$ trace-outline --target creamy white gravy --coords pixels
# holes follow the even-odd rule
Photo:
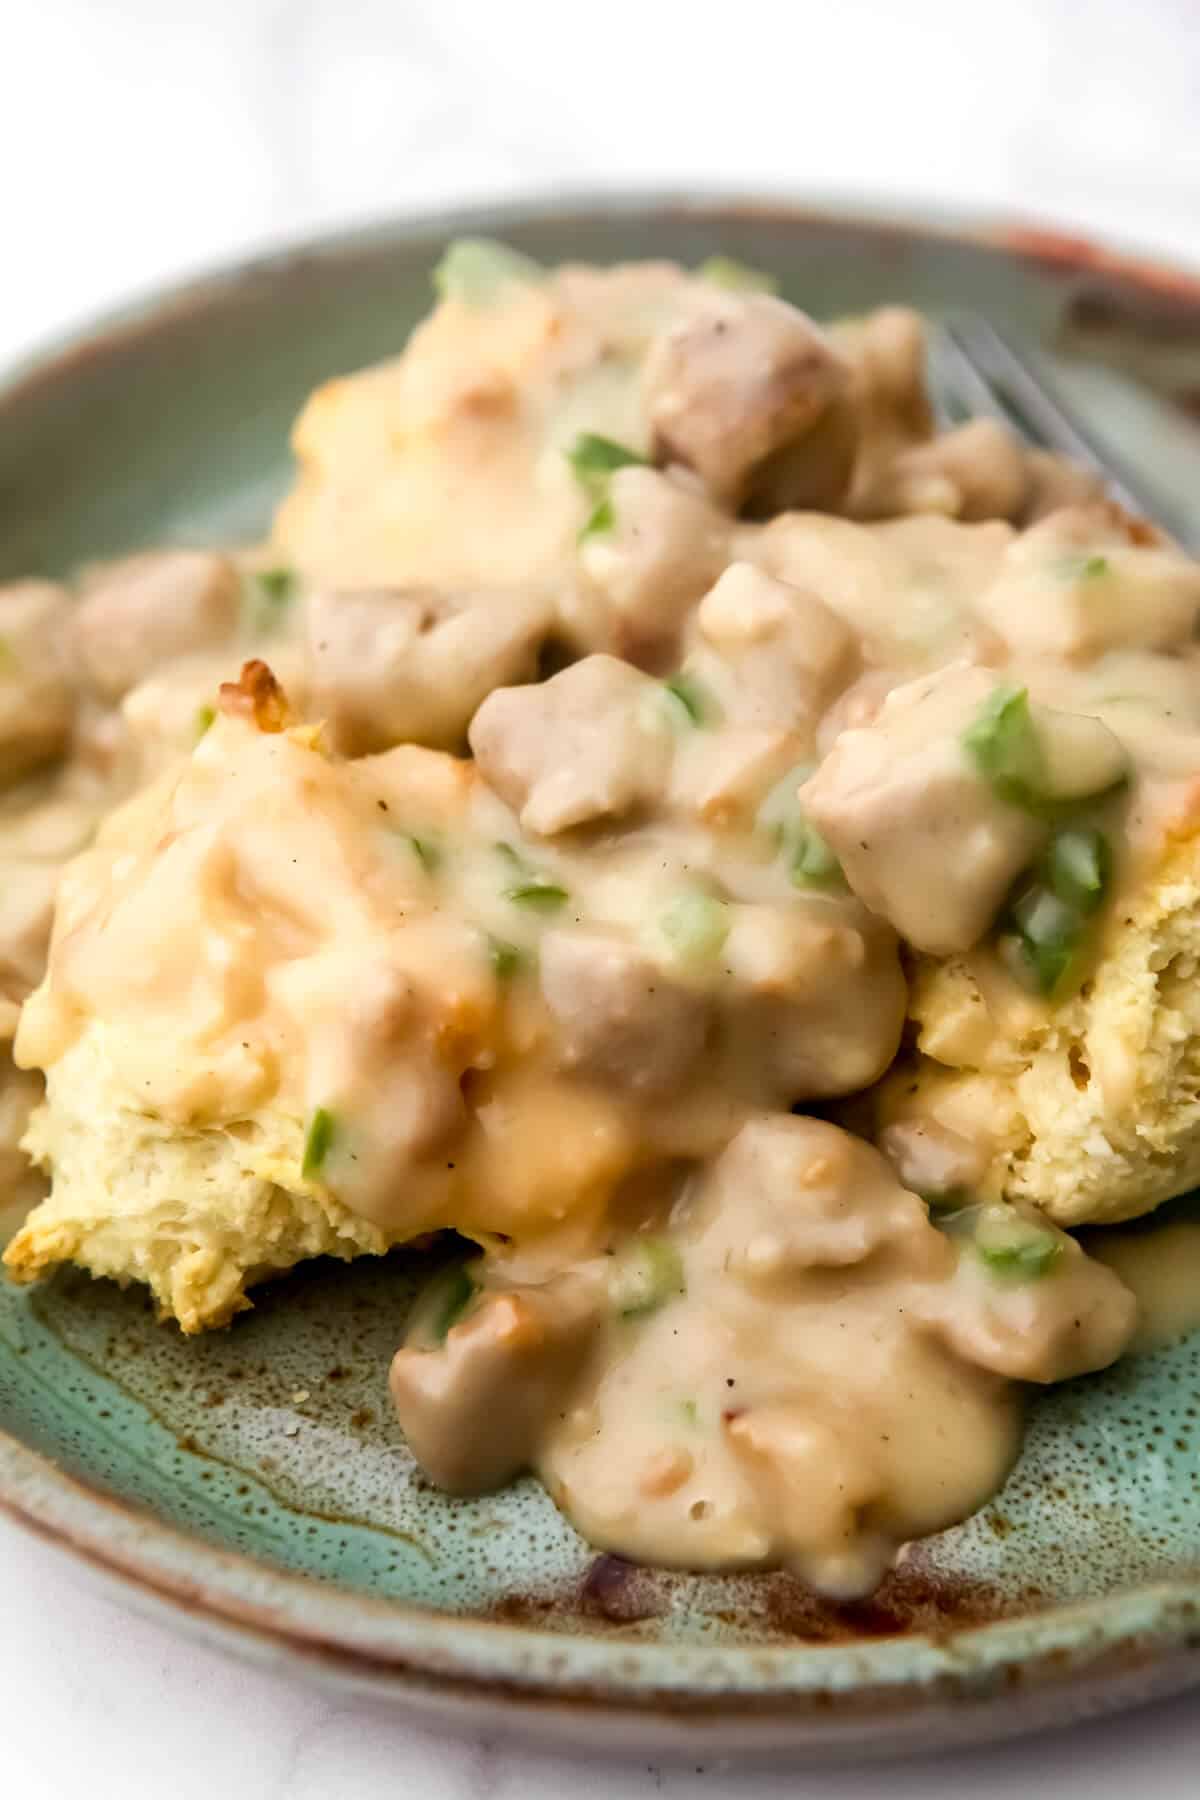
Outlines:
[[[902,1040],[908,956],[970,957],[1012,1014],[1045,1014],[1102,951],[1106,921],[1174,835],[1193,830],[1200,802],[1200,569],[1093,494],[991,429],[932,435],[917,320],[892,309],[826,334],[784,302],[658,266],[549,275],[477,258],[401,359],[316,394],[296,430],[303,473],[261,557],[168,552],[90,573],[77,597],[40,583],[0,592],[13,643],[0,672],[0,775],[32,798],[0,813],[31,898],[0,913],[0,1019],[16,1034],[13,1118],[49,1083],[35,1138],[56,1186],[7,1253],[19,1277],[88,1247],[54,1144],[86,1126],[86,1103],[225,1153],[269,1183],[274,1207],[339,1205],[395,1243],[451,1227],[480,1245],[480,1265],[422,1311],[392,1370],[393,1394],[415,1453],[437,1481],[470,1492],[532,1466],[591,1540],[648,1560],[698,1567],[787,1565],[830,1593],[869,1589],[905,1540],[963,1517],[1001,1482],[1019,1445],[1020,1388],[1104,1366],[1132,1341],[1136,1305],[1118,1278],[1034,1214],[972,1190],[978,1144],[921,1122],[893,1147],[907,1186],[858,1138],[790,1110],[853,1096],[885,1074]],[[279,1265],[276,1233],[221,1291]],[[128,1232],[126,1276],[146,1272],[134,1206]],[[152,1171],[120,1166],[109,1175],[127,1198]],[[201,1225],[225,1254],[218,1204]]]
[[[1138,1307],[1138,1326],[1129,1348],[1134,1352],[1151,1350],[1177,1342],[1200,1327],[1200,1222],[1184,1221],[1134,1234],[1089,1233],[1086,1237],[1087,1254],[1112,1270],[1135,1297]]]

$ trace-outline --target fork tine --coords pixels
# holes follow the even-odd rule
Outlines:
[[[932,323],[927,330],[927,347],[935,408],[941,423],[948,427],[957,426],[975,417],[990,416],[1011,427],[1016,424],[985,379],[945,325]]]
[[[1133,513],[1152,520],[1161,516],[1162,507],[1131,481],[1115,456],[1095,438],[1063,402],[1041,367],[1027,352],[1019,352],[989,321],[981,317],[958,316],[943,324],[945,333],[985,385],[996,396],[1009,419],[1032,444],[1058,452],[1091,470],[1104,481],[1114,498]]]

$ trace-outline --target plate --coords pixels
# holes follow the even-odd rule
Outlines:
[[[455,1721],[629,1753],[858,1755],[975,1741],[1069,1720],[1181,1688],[1200,1676],[1200,1337],[1036,1399],[1025,1454],[1004,1491],[975,1519],[916,1547],[871,1601],[820,1603],[787,1575],[699,1578],[648,1572],[587,1550],[532,1480],[485,1500],[449,1501],[418,1479],[387,1406],[385,1371],[424,1260],[397,1255],[380,1262],[304,1268],[260,1291],[255,1309],[228,1331],[190,1342],[154,1323],[143,1294],[65,1272],[34,1290],[0,1290],[0,1505],[138,1601],[255,1658]],[[718,251],[779,273],[788,295],[820,315],[901,299],[934,311],[973,307],[1052,353],[1071,395],[1142,469],[1166,506],[1200,490],[1200,278],[1042,230],[811,212],[772,203],[626,196],[428,219],[343,235],[198,280],[105,320],[15,371],[0,390],[0,579],[152,543],[253,537],[289,481],[286,431],[306,392],[321,379],[395,352],[429,301],[428,273],[448,236],[499,235],[545,261],[670,256],[693,264]]]

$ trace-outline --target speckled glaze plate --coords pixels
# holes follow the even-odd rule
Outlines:
[[[1034,1400],[1026,1453],[1003,1493],[976,1519],[920,1546],[870,1602],[822,1604],[788,1577],[694,1578],[640,1571],[588,1551],[532,1481],[482,1501],[448,1501],[419,1482],[386,1403],[386,1367],[422,1264],[400,1255],[348,1268],[315,1264],[262,1290],[255,1310],[230,1330],[192,1343],[154,1322],[143,1295],[66,1273],[33,1291],[0,1290],[0,1504],[139,1600],[246,1654],[453,1720],[627,1752],[864,1754],[993,1737],[1130,1703],[1200,1680],[1200,1337]],[[543,260],[669,256],[693,263],[717,251],[779,271],[787,294],[820,315],[898,298],[934,311],[975,307],[1054,354],[1071,393],[1170,505],[1200,493],[1200,279],[1050,233],[806,212],[778,204],[623,197],[407,223],[343,236],[204,279],[108,319],[14,372],[0,391],[0,579],[154,542],[228,540],[258,533],[288,480],[287,428],[307,390],[320,379],[394,352],[429,301],[428,271],[446,238],[467,231],[503,236]]]

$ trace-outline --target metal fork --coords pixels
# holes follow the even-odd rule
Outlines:
[[[1155,522],[1182,546],[1200,554],[1200,529],[1150,493],[1062,399],[1039,356],[1018,348],[989,321],[978,315],[958,314],[945,318],[931,328],[929,351],[935,402],[945,425],[959,424],[972,417],[989,416],[1000,420],[1031,446],[1059,453],[1097,474],[1113,498],[1133,514]]]

